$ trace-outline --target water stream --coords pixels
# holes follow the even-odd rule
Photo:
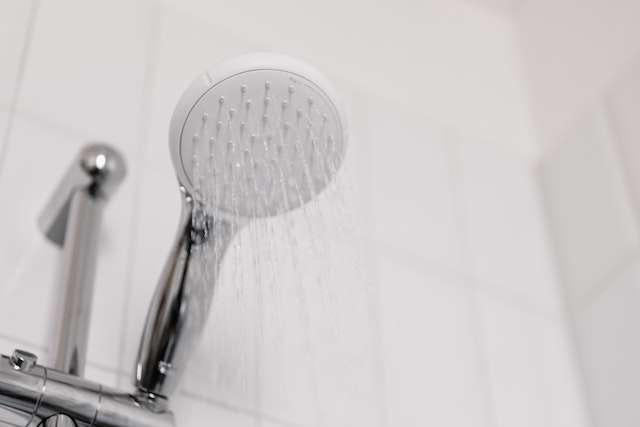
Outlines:
[[[213,221],[224,220],[235,224],[238,231],[219,268],[213,261],[202,269],[203,287],[219,276],[201,348],[185,381],[188,392],[243,412],[260,415],[281,424],[301,427],[379,425],[377,414],[370,409],[377,407],[377,372],[374,354],[375,332],[372,320],[372,297],[369,287],[348,170],[331,161],[339,148],[334,135],[336,125],[329,123],[317,99],[298,97],[292,84],[279,93],[267,82],[258,102],[242,86],[239,100],[232,103],[221,97],[216,111],[202,112],[199,132],[193,136],[193,166],[194,184],[202,205],[194,215],[194,221],[206,220],[201,212],[214,212]],[[219,249],[214,243],[209,249],[212,261]]]

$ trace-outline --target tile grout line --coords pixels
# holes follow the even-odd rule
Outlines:
[[[572,299],[570,302],[573,308],[578,312],[582,309],[590,304],[599,297],[610,289],[616,287],[616,279],[632,268],[640,258],[640,247],[627,254],[622,258],[618,259],[614,267],[610,269],[604,274],[596,280],[588,282],[590,286],[590,290],[583,295]]]
[[[57,133],[78,139],[90,140],[94,138],[90,134],[77,129],[57,121],[52,120],[42,116],[40,114],[33,112],[27,108],[16,106],[15,113],[16,116],[29,121],[42,127]]]
[[[372,324],[372,345],[374,349],[373,361],[376,368],[375,381],[377,388],[376,397],[379,402],[378,413],[380,417],[380,426],[384,427],[388,427],[390,422],[389,420],[387,396],[386,377],[386,357],[383,342],[383,329],[382,325],[384,321],[381,305],[381,299],[379,275],[377,267],[378,263],[373,266],[374,273],[373,277],[365,277],[365,286],[371,288],[368,297],[368,311]],[[367,251],[366,258],[370,260],[377,259],[379,254],[376,248],[376,255],[371,253],[375,251],[367,245],[363,250]],[[366,271],[372,271],[368,267]]]
[[[421,274],[424,274],[441,279],[454,286],[464,288],[468,288],[465,281],[468,279],[473,281],[478,292],[490,298],[525,311],[532,315],[539,317],[551,318],[555,318],[555,314],[552,308],[544,307],[544,304],[532,302],[521,296],[516,292],[506,290],[498,283],[476,278],[471,275],[467,278],[462,274],[454,272],[454,269],[438,262],[421,260],[407,252],[395,248],[391,248],[387,245],[379,245],[369,240],[368,242],[380,252],[385,253],[396,261],[417,271]],[[429,264],[425,267],[425,263]]]
[[[133,286],[133,275],[135,262],[134,258],[138,244],[136,231],[140,220],[140,199],[143,171],[147,165],[144,159],[149,143],[149,132],[151,108],[151,100],[154,84],[156,80],[157,52],[157,41],[160,25],[162,18],[163,4],[155,0],[151,0],[150,8],[149,27],[147,32],[146,51],[146,58],[144,70],[144,82],[141,92],[142,99],[139,129],[139,143],[136,152],[136,166],[133,176],[134,181],[133,202],[131,209],[132,220],[129,241],[130,255],[125,266],[127,286],[122,308],[122,322],[119,345],[118,358],[118,366],[123,370],[126,357],[126,339],[127,335],[129,311],[131,304],[131,294]]]
[[[622,160],[624,155],[619,143],[620,135],[615,129],[613,123],[613,114],[607,95],[598,101],[602,104],[597,107],[598,115],[602,120],[604,134],[607,145],[612,149],[617,171],[621,171],[621,176],[623,183],[623,187],[622,191],[629,203],[633,218],[633,225],[636,237],[640,242],[640,206],[633,194],[632,187],[632,178],[626,165]],[[589,281],[584,285],[590,285],[590,291],[580,296],[571,298],[569,302],[573,309],[577,311],[589,304],[608,289],[613,286],[616,278],[625,271],[632,267],[639,257],[640,253],[640,247],[637,246],[623,258],[618,260],[615,265],[608,269],[601,275],[593,280]]]
[[[598,109],[601,111],[604,130],[607,141],[611,147],[617,168],[621,173],[624,188],[623,191],[629,201],[630,206],[633,213],[634,225],[636,237],[640,239],[640,201],[636,198],[632,189],[633,185],[633,179],[627,165],[623,160],[625,156],[620,143],[621,137],[619,130],[615,129],[612,106],[607,95],[602,101],[602,106]]]
[[[581,411],[586,419],[587,427],[595,427],[595,415],[587,382],[585,362],[580,350],[580,345],[578,337],[578,329],[569,294],[566,284],[568,280],[559,258],[560,249],[556,230],[553,223],[550,202],[545,192],[545,181],[542,171],[544,157],[542,157],[534,170],[535,193],[543,219],[543,229],[548,250],[559,297],[562,307],[562,323],[566,327],[569,352],[569,356],[577,378],[580,396]]]
[[[377,262],[370,264],[380,256],[380,249],[375,245],[369,244],[365,236],[374,229],[374,222],[369,211],[363,222],[355,231],[355,235],[362,250],[365,254],[363,258],[364,286],[363,292],[366,292],[367,310],[372,326],[371,346],[373,350],[373,363],[376,370],[374,374],[374,383],[377,389],[375,394],[378,405],[379,427],[388,427],[390,422],[387,396],[386,373],[386,356],[383,341],[383,317],[379,275]],[[370,147],[359,147],[357,151],[352,143],[351,155],[363,154],[366,159],[353,159],[359,169],[359,173],[345,173],[345,182],[350,188],[346,189],[347,194],[356,191],[353,184],[360,185],[363,171],[366,176],[371,176],[372,170],[372,156]],[[367,100],[368,98],[366,93],[356,90],[357,96],[351,108],[359,111],[359,118],[366,124],[354,138],[363,141],[370,140],[371,133],[370,124],[372,120],[371,113]],[[352,215],[364,215],[363,208],[372,209],[373,191],[371,182],[368,178],[365,182],[364,194],[360,196],[365,206],[358,205]]]
[[[464,0],[464,3],[470,5],[497,15],[511,16],[515,7],[517,7],[517,3],[513,0],[500,2],[495,0],[494,1],[486,0]],[[498,3],[504,3],[502,4],[496,4]]]
[[[257,421],[268,421],[277,424],[282,427],[302,427],[304,426],[269,415],[261,414],[258,410],[254,411],[226,403],[215,399],[211,399],[194,392],[191,392],[183,389],[180,394],[190,399],[199,401],[208,404],[239,414],[248,416],[255,419]]]
[[[468,317],[471,323],[470,327],[473,338],[473,346],[475,355],[474,360],[479,379],[481,395],[480,399],[487,427],[493,427],[497,425],[495,410],[495,398],[492,393],[489,364],[483,330],[481,326],[482,322],[478,291],[471,275],[471,261],[469,235],[464,218],[464,193],[458,154],[459,143],[453,134],[447,131],[445,136],[449,144],[446,145],[452,190],[453,208],[457,226],[457,237],[462,263],[461,279],[467,290],[466,302],[469,308]]]
[[[29,55],[35,30],[35,25],[40,4],[40,0],[32,0],[29,12],[20,59],[17,76],[14,88],[8,108],[7,117],[7,123],[4,134],[1,141],[0,148],[0,182],[2,181],[4,166],[10,138],[13,128],[13,123],[17,108],[17,104],[23,83]]]

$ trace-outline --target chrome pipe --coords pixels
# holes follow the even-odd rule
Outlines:
[[[55,369],[75,375],[82,376],[84,371],[92,301],[100,227],[104,205],[125,176],[125,165],[122,156],[112,148],[103,144],[92,144],[84,148],[74,161],[39,218],[41,228],[49,239],[63,248],[63,264],[62,283],[56,331],[52,348],[52,365]]]
[[[51,367],[78,376],[83,376],[85,365],[96,264],[98,239],[104,204],[102,200],[97,200],[83,190],[73,192],[70,203],[69,214],[69,224],[66,229],[62,279],[63,287],[59,305],[58,320],[52,351]]]
[[[46,426],[109,427],[174,427],[174,420],[171,412],[155,412],[142,400],[133,395],[108,388],[80,377],[35,364],[28,366],[16,365],[16,353],[36,357],[25,352],[16,351],[12,357],[0,356],[0,423],[18,426]]]

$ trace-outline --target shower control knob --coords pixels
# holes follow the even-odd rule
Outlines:
[[[37,356],[29,352],[17,349],[15,349],[10,359],[10,360],[15,369],[25,372],[29,372],[37,363]]]

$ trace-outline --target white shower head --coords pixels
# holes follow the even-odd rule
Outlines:
[[[176,107],[170,126],[170,150],[183,195],[183,206],[178,235],[163,272],[150,308],[139,351],[135,379],[139,398],[161,406],[174,393],[185,370],[204,326],[224,253],[240,227],[251,219],[285,213],[302,205],[327,186],[342,162],[347,144],[347,126],[345,116],[334,90],[325,78],[314,68],[290,57],[274,54],[252,54],[235,58],[204,73],[188,88]]]
[[[344,112],[332,86],[321,73],[309,65],[285,55],[261,53],[241,56],[210,69],[193,82],[179,101],[172,118],[170,130],[170,150],[180,183],[189,194],[215,212],[239,218],[249,218],[273,215],[291,210],[307,202],[329,183],[343,160],[347,143],[347,124]]]

